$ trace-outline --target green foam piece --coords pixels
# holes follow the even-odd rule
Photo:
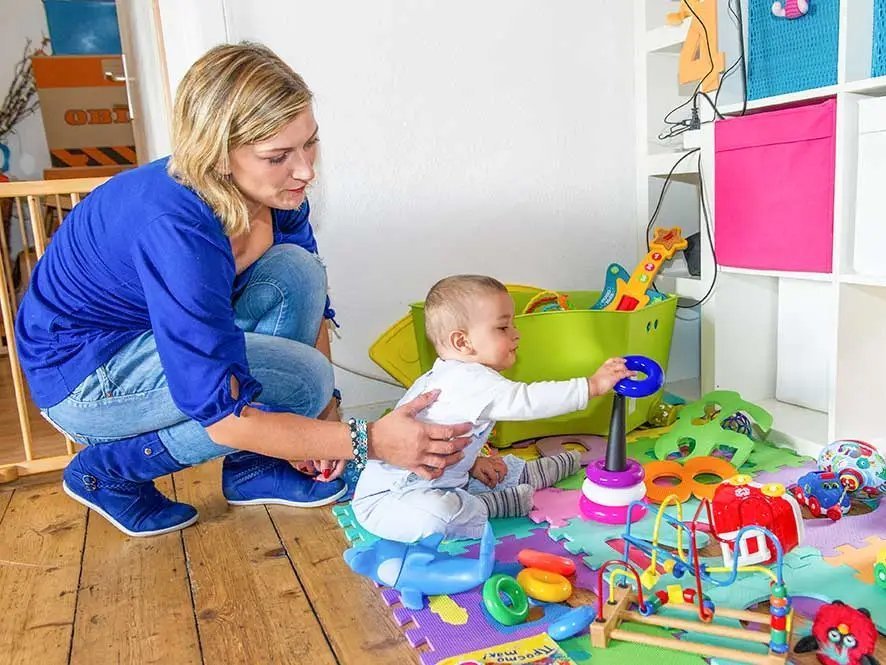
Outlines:
[[[785,467],[799,467],[813,459],[810,457],[802,456],[789,449],[776,446],[769,441],[757,442],[748,459],[739,470],[743,473],[754,474],[760,472],[773,472]]]
[[[586,631],[577,636],[558,643],[578,665],[624,665],[630,663],[654,662],[658,665],[702,665],[706,662],[702,657],[677,651],[680,645],[678,640],[674,639],[674,650],[666,649],[612,639],[607,648],[595,648],[590,646],[590,639]],[[661,627],[625,622],[619,626],[627,631],[660,637],[672,637],[672,633]]]
[[[519,540],[531,536],[536,531],[545,527],[533,522],[527,517],[517,517],[515,518],[502,518],[490,519],[490,523],[497,543],[510,535]],[[464,554],[471,545],[479,543],[479,539],[463,539],[459,540],[445,541],[438,547],[439,551],[454,555]]]
[[[333,505],[332,512],[337,522],[342,528],[349,543],[356,547],[370,545],[380,539],[366,530],[358,523],[355,517],[350,503]]]
[[[547,533],[554,541],[568,541],[563,545],[567,551],[575,555],[585,555],[583,560],[592,570],[596,570],[609,559],[619,559],[623,556],[606,542],[613,539],[621,539],[625,532],[624,524],[611,525],[603,524],[579,518],[568,520],[567,526],[550,528]],[[650,510],[642,520],[632,524],[631,535],[651,542],[653,530],[655,510]],[[675,547],[677,542],[675,529],[664,522],[660,533],[659,544],[668,547]],[[698,504],[695,499],[685,503],[683,507],[683,520],[690,521]],[[702,548],[709,542],[709,536],[704,533],[698,533],[698,548]],[[676,506],[669,506],[665,513],[676,516]]]
[[[655,445],[655,454],[658,459],[665,460],[673,453],[682,455],[678,443],[683,439],[691,439],[696,443],[688,458],[711,455],[717,447],[722,445],[734,448],[735,452],[730,460],[734,466],[739,467],[749,458],[754,446],[754,441],[746,435],[723,427],[723,421],[738,412],[747,413],[761,430],[768,432],[772,424],[772,417],[770,413],[758,406],[741,398],[740,394],[734,391],[712,391],[697,401],[685,406],[680,410],[677,421],[669,431],[660,436]],[[710,403],[720,404],[721,410],[711,420],[701,425],[693,425],[692,420],[706,416],[705,407]]]
[[[553,487],[566,490],[577,490],[581,489],[585,476],[586,478],[584,467],[574,474],[566,477],[556,483]]]

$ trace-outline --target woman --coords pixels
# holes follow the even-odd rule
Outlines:
[[[172,156],[115,177],[87,196],[62,224],[35,270],[16,319],[16,334],[23,367],[34,399],[47,419],[85,447],[64,472],[64,490],[131,536],[149,536],[183,528],[197,520],[197,510],[164,497],[151,482],[157,477],[224,455],[221,486],[230,504],[272,503],[308,507],[331,503],[347,491],[339,477],[348,458],[362,467],[368,456],[409,468],[422,477],[436,477],[459,459],[469,425],[446,427],[418,423],[413,417],[436,398],[428,393],[370,425],[362,421],[338,422],[330,360],[325,270],[318,259],[305,192],[313,179],[318,136],[309,89],[296,73],[264,46],[243,44],[216,46],[193,65],[179,85],[174,111]],[[286,460],[328,460],[295,466]]]

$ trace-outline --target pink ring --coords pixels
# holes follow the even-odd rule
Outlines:
[[[624,488],[633,486],[644,482],[645,474],[643,467],[633,459],[627,459],[626,463],[626,467],[624,471],[609,471],[605,469],[605,458],[600,458],[588,464],[586,471],[586,476],[592,483],[604,487]]]
[[[606,506],[590,501],[583,494],[579,501],[579,506],[582,513],[585,518],[594,521],[609,524],[622,524],[626,523],[628,514],[628,506]],[[647,510],[645,506],[636,505],[631,512],[632,523],[643,518],[646,514]]]

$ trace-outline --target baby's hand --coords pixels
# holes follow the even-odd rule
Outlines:
[[[494,488],[506,477],[508,469],[504,461],[499,457],[478,457],[474,464],[471,468],[469,474],[489,487]]]
[[[620,380],[636,376],[636,372],[630,371],[626,367],[624,358],[610,358],[602,364],[598,370],[588,379],[589,394],[591,398],[602,396],[614,387]]]

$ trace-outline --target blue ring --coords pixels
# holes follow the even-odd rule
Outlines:
[[[614,391],[620,395],[627,397],[640,398],[651,395],[659,390],[664,382],[664,374],[660,365],[652,359],[645,356],[633,355],[625,357],[627,369],[645,374],[647,378],[639,379],[626,378],[619,381],[614,387]]]

